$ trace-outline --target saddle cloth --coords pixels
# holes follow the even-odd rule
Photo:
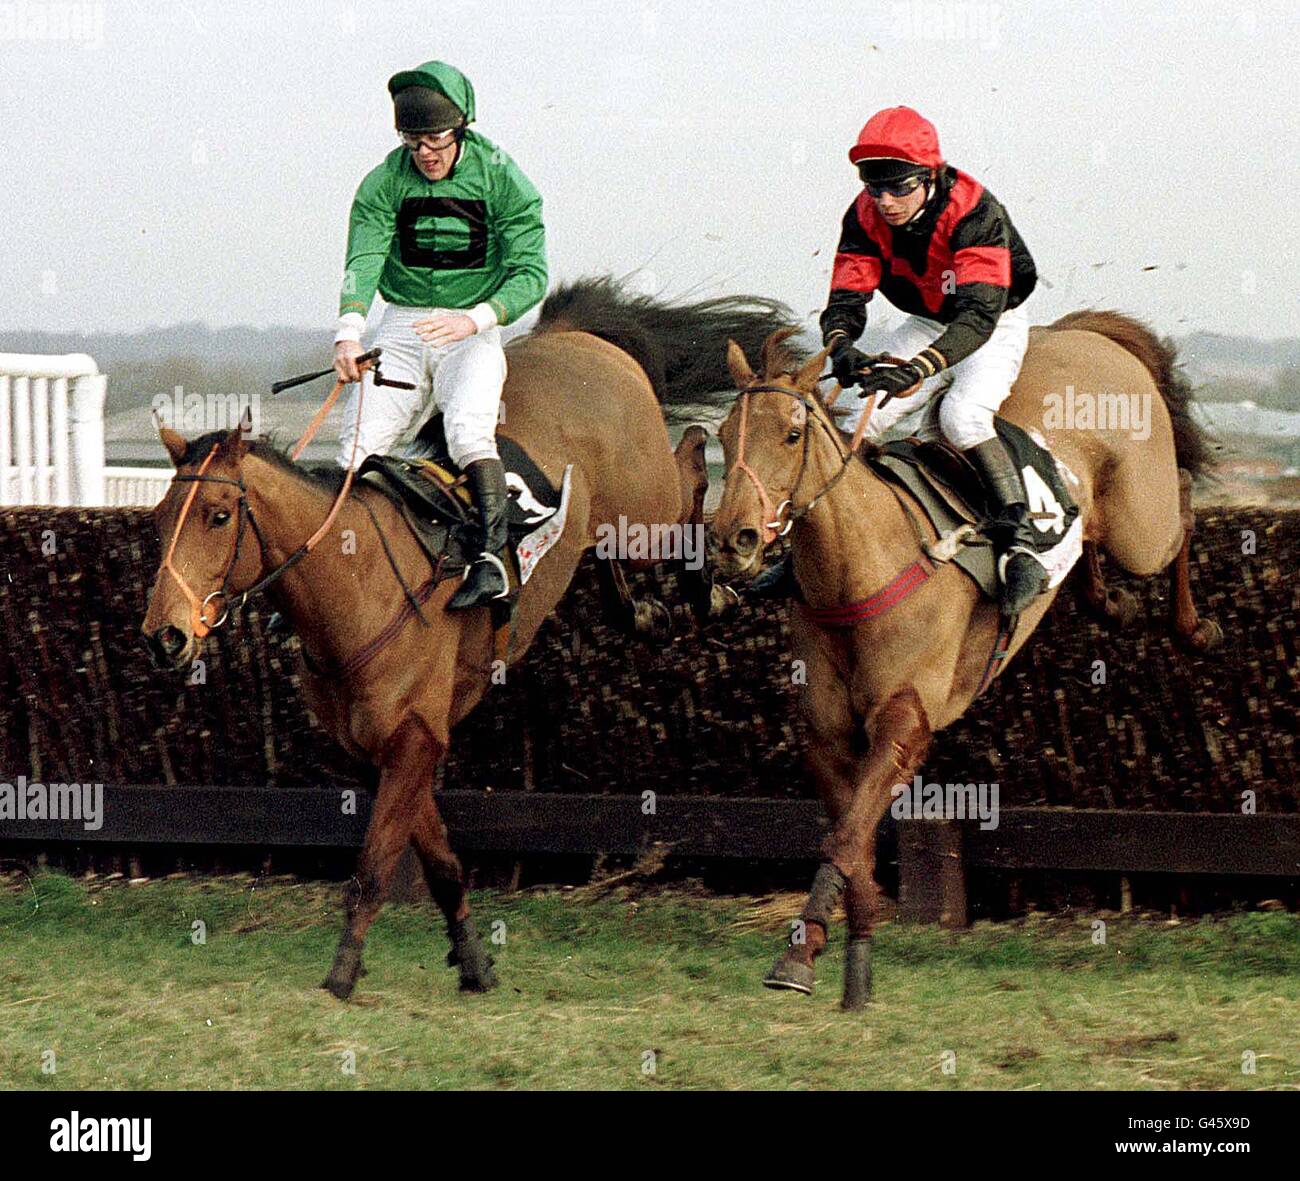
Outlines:
[[[477,510],[461,472],[448,456],[441,414],[435,414],[401,455],[368,455],[358,470],[358,478],[365,479],[396,501],[436,568],[440,560],[445,577],[460,571],[478,555]],[[553,486],[526,451],[511,438],[498,434],[497,442],[509,494],[507,513],[508,548],[514,553],[520,585],[527,582],[538,562],[563,534],[573,465],[566,466],[560,489]]]
[[[978,533],[991,513],[982,481],[967,459],[943,441],[912,438],[885,443],[879,452],[866,460],[876,474],[912,495],[939,536],[939,542],[927,548],[931,557],[938,561],[951,560],[967,574],[987,597],[997,600],[999,594],[994,549]],[[1025,483],[1037,541],[1035,556],[1047,572],[1049,589],[1060,585],[1082,551],[1082,518],[1067,485],[1076,477],[1024,429],[995,415],[995,429],[1007,447]]]

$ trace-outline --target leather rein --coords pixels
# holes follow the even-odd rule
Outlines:
[[[755,485],[768,520],[763,523],[764,546],[788,533],[796,520],[810,512],[838,483],[857,452],[876,401],[876,394],[871,394],[847,450],[842,439],[815,410],[810,398],[799,390],[771,383],[758,383],[741,392],[741,416],[736,459],[726,477],[739,469]],[[799,470],[788,497],[773,510],[771,498],[761,480],[743,458],[748,421],[748,394],[762,392],[780,393],[797,399],[825,430],[842,457],[838,470],[806,505],[794,506],[793,499],[807,467],[812,430],[804,430],[804,446]],[[935,564],[926,551],[926,539],[917,517],[890,480],[883,480],[915,532],[922,556],[903,569],[885,586],[866,598],[852,603],[817,608],[801,602],[801,610],[815,624],[831,630],[849,630],[894,608],[922,585],[935,573]],[[1000,616],[993,647],[974,697],[978,697],[986,690],[1010,653],[1010,644],[1017,629],[1018,617],[1008,620]],[[790,512],[782,529],[781,513],[789,505]],[[834,375],[824,374],[819,383]]]
[[[229,619],[232,606],[242,608],[251,597],[275,582],[312,551],[326,535],[350,493],[354,475],[358,433],[354,438],[348,471],[328,513],[319,528],[278,566],[242,592],[231,593],[230,581],[239,563],[247,530],[250,524],[264,556],[268,547],[248,498],[248,489],[241,473],[238,479],[206,474],[221,444],[215,443],[195,473],[174,475],[174,481],[192,484],[182,507],[161,568],[171,576],[190,605],[191,626],[195,637],[202,639]],[[233,549],[219,588],[200,599],[173,563],[175,549],[201,483],[227,484],[239,488],[238,525]],[[424,619],[421,605],[428,597],[436,578],[413,593],[403,577],[370,505],[362,501],[382,542],[388,560],[407,598],[397,613],[403,623],[413,611]],[[347,382],[339,379],[290,454],[295,461],[319,429]],[[357,368],[363,372],[377,365],[377,357],[361,358]],[[362,650],[365,655],[362,665],[379,652],[373,643]],[[220,599],[220,614],[209,620],[209,605]],[[365,387],[362,382],[358,398],[357,417],[360,422]],[[352,672],[361,666],[354,660],[345,664],[343,672]],[[391,626],[380,637],[391,639]]]
[[[777,384],[764,382],[751,385],[740,392],[740,422],[737,445],[737,457],[727,475],[739,470],[750,480],[758,493],[765,517],[771,518],[763,522],[763,546],[788,533],[796,521],[811,511],[839,482],[856,453],[874,406],[875,394],[871,397],[860,419],[851,444],[847,449],[839,436],[820,414],[821,405],[800,390]],[[745,454],[750,394],[767,392],[784,394],[803,404],[809,417],[802,436],[804,444],[798,473],[791,487],[790,496],[774,507],[771,496],[762,481],[745,460]],[[801,506],[794,505],[794,496],[802,482],[809,459],[812,421],[816,421],[831,439],[841,457],[841,466],[809,502]],[[790,512],[782,528],[781,513],[788,508]],[[825,374],[818,378],[818,383],[830,379],[834,374]]]

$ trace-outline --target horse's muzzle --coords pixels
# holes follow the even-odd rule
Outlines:
[[[174,625],[166,625],[150,633],[145,633],[145,639],[154,668],[169,670],[175,670],[187,663],[187,653],[193,643],[193,638]]]

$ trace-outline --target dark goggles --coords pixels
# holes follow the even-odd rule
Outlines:
[[[924,170],[900,177],[891,178],[887,180],[877,179],[877,174],[873,173],[868,162],[863,161],[859,166],[859,174],[869,194],[875,199],[888,194],[897,197],[904,197],[914,192],[926,180],[927,174]]]

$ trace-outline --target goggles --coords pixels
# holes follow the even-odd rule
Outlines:
[[[872,168],[878,162],[865,160],[858,163],[859,175],[872,198],[878,198],[886,194],[897,197],[904,197],[915,191],[927,178],[926,170],[919,170],[903,175],[896,175],[887,179],[878,179],[880,167]]]
[[[399,137],[404,145],[413,152],[423,147],[436,151],[445,149],[455,143],[461,127],[457,126],[441,131],[416,133],[410,132],[399,132]]]

